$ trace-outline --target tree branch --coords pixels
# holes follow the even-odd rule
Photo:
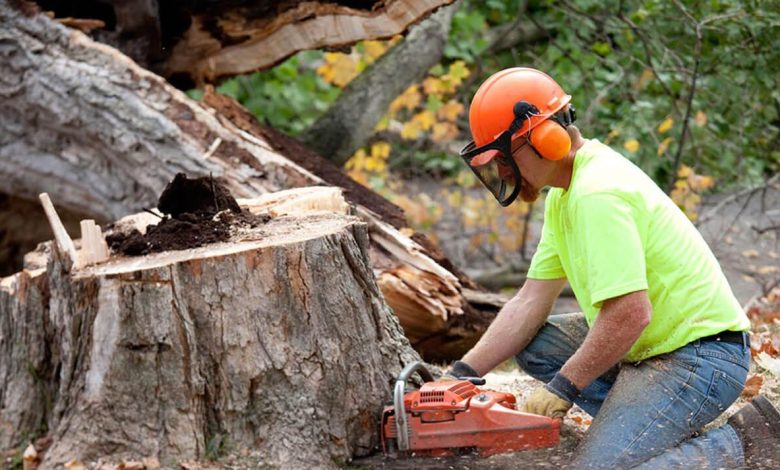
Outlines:
[[[393,100],[412,84],[422,79],[430,68],[440,61],[448,38],[452,16],[462,2],[458,1],[444,7],[411,29],[407,37],[387,52],[346,86],[339,97],[329,108],[303,135],[303,139],[308,147],[340,166],[344,164],[353,153],[364,144],[374,132],[374,128]]]

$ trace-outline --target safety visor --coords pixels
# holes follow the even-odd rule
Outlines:
[[[504,131],[494,141],[477,148],[474,141],[469,142],[460,152],[461,157],[482,183],[493,195],[502,206],[508,206],[518,197],[522,180],[520,171],[512,155],[511,131]]]

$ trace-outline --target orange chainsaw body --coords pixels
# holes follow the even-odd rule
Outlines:
[[[432,381],[423,383],[420,389],[403,394],[403,406],[407,433],[405,446],[399,446],[399,430],[396,413],[397,405],[385,407],[382,419],[382,441],[385,454],[395,449],[408,453],[431,455],[452,455],[460,449],[475,449],[482,455],[550,447],[559,444],[561,420],[517,411],[515,407],[516,399],[512,394],[480,389],[468,380]]]

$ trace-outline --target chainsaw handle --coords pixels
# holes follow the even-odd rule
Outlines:
[[[405,451],[409,449],[409,439],[404,398],[406,383],[412,374],[417,371],[424,382],[429,382],[433,381],[433,377],[421,361],[416,361],[407,365],[400,373],[397,377],[394,389],[394,395],[393,399],[395,414],[395,421],[397,433],[397,446],[399,451]]]
[[[465,377],[459,377],[459,379],[468,381],[475,385],[485,385],[486,383],[486,379],[481,377],[467,377],[463,376]]]

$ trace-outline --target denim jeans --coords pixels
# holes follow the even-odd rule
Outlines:
[[[737,468],[744,465],[743,447],[737,433],[728,423],[700,435],[702,428],[721,414],[740,394],[745,384],[750,358],[749,348],[745,345],[709,340],[693,342],[677,350],[636,363],[622,363],[607,372],[583,390],[575,403],[595,418],[575,454],[572,468],[652,468],[656,469],[699,468]],[[589,329],[581,313],[552,315],[530,344],[516,358],[521,368],[537,379],[548,382],[583,342]]]

